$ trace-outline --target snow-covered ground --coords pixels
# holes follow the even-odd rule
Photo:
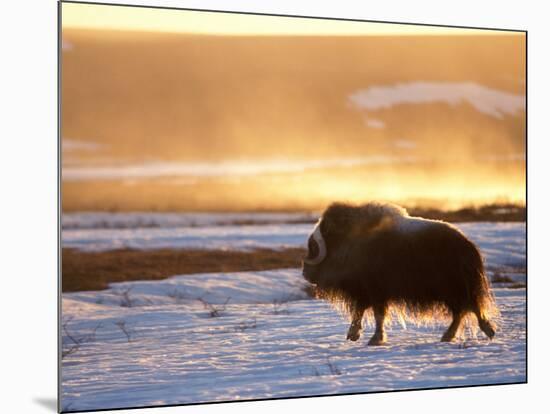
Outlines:
[[[62,217],[62,229],[94,229],[141,228],[160,227],[164,228],[187,227],[198,227],[218,225],[243,224],[268,224],[311,221],[316,220],[318,215],[310,213],[205,213],[196,212],[192,213],[170,213],[136,212],[115,213],[105,212],[81,212],[77,213],[64,213]]]
[[[149,215],[96,213],[92,214],[68,215],[63,220],[62,243],[64,247],[75,248],[87,251],[102,251],[123,248],[145,249],[176,248],[208,249],[215,250],[251,250],[260,248],[277,249],[292,247],[305,247],[308,236],[312,230],[316,217],[303,214],[187,214],[147,214]],[[489,267],[509,266],[514,267],[525,267],[525,223],[458,223],[458,227],[482,248]],[[298,222],[308,220],[312,222],[303,224]],[[242,222],[248,224],[232,224]]]
[[[64,350],[69,352],[75,345],[68,335],[83,343],[63,359],[63,407],[67,410],[77,410],[279,397],[464,385],[519,382],[525,380],[525,290],[497,288],[496,295],[501,313],[500,328],[495,339],[489,343],[480,333],[477,339],[467,331],[464,340],[449,344],[438,342],[445,326],[441,325],[426,327],[391,325],[389,331],[389,346],[368,348],[365,337],[354,343],[345,340],[347,326],[345,318],[323,301],[308,299],[301,289],[301,279],[298,269],[248,273],[210,274],[174,277],[163,281],[120,283],[105,291],[65,294],[63,300]],[[365,336],[373,333],[370,325]]]
[[[346,341],[347,320],[325,301],[309,299],[303,289],[305,284],[298,269],[280,269],[271,271],[203,274],[178,276],[158,281],[144,281],[112,284],[109,289],[97,292],[79,292],[63,294],[62,406],[65,411],[78,410],[313,395],[464,385],[520,382],[526,380],[525,288],[511,289],[496,283],[494,291],[501,314],[497,336],[489,342],[483,335],[466,330],[462,339],[452,343],[439,342],[447,321],[427,326],[406,325],[406,329],[396,322],[389,324],[387,347],[367,347],[366,343],[373,327],[368,325],[364,336],[357,342]],[[489,267],[498,269],[518,282],[525,282],[525,225],[520,223],[466,223],[458,226],[480,245]],[[177,248],[193,230],[216,229],[211,234],[233,248],[298,246],[302,245],[312,225],[274,224],[242,226],[216,224],[198,228],[185,227],[185,233],[171,238]],[[63,232],[64,245],[85,248],[87,239],[76,229]],[[149,249],[159,227],[143,230],[142,238],[130,237],[123,240]],[[208,236],[182,245],[189,247],[207,247]],[[110,229],[113,236],[138,229]],[[165,236],[182,231],[181,227],[166,230]],[[66,235],[74,231],[80,235],[67,242]]]

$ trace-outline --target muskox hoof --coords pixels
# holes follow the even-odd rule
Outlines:
[[[369,340],[368,345],[371,346],[378,346],[386,344],[386,336],[384,335],[378,335],[376,334]]]
[[[489,339],[493,339],[495,335],[495,329],[491,322],[485,320],[481,320],[480,322],[479,320],[479,326],[482,331],[486,334]]]
[[[357,341],[360,337],[360,333],[358,332],[348,332],[347,337],[347,339],[353,341]]]

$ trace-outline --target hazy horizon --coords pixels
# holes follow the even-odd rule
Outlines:
[[[466,36],[409,35],[405,36],[219,36],[64,28],[62,35],[62,150],[63,210],[267,210],[320,209],[334,199],[358,202],[377,199],[402,203],[449,207],[497,202],[525,203],[525,39],[523,34]]]

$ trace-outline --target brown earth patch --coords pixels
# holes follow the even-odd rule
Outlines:
[[[248,252],[229,251],[165,249],[153,250],[141,250],[125,249],[100,252],[84,252],[73,249],[63,248],[62,253],[62,291],[64,292],[107,289],[109,283],[139,280],[155,280],[162,279],[175,275],[218,272],[253,271],[300,267],[302,258],[305,254],[305,249],[295,248],[279,250],[260,249]]]

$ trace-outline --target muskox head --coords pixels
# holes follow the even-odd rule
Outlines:
[[[358,231],[361,226],[360,225],[357,208],[346,204],[336,203],[330,206],[323,214],[315,226],[308,240],[308,248],[307,255],[303,260],[303,275],[305,279],[312,283],[319,284],[323,284],[324,275],[334,273],[335,268],[341,267],[349,259],[348,255],[353,244],[354,233]]]
[[[389,204],[373,203],[357,206],[341,203],[333,203],[325,211],[313,230],[308,240],[308,252],[303,261],[303,275],[306,280],[319,286],[328,288],[344,282],[346,277],[360,268],[365,259],[364,244],[374,235],[390,227],[399,219],[408,215],[405,209]]]

